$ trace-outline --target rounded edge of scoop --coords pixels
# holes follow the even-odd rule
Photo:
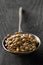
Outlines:
[[[4,49],[5,50],[9,52],[9,50],[5,48],[4,44],[5,42],[6,36],[2,41],[2,45]]]
[[[41,41],[39,37],[33,34],[32,34],[35,38],[39,44],[37,48],[38,49],[40,47],[41,43]]]

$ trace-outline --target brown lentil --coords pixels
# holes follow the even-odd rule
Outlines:
[[[26,51],[30,52],[36,50],[36,49],[38,45],[38,43],[35,38],[32,34],[24,34],[17,32],[15,34],[11,35],[8,34],[6,37],[5,42],[5,47],[11,52],[28,52]]]

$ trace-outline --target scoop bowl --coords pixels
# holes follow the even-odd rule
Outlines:
[[[5,46],[5,41],[6,37],[3,39],[2,44],[2,45],[4,49],[5,50],[11,53],[18,54],[22,54],[20,55],[25,54],[29,54],[35,51],[40,47],[41,43],[41,41],[39,37],[33,34],[32,34],[35,38],[38,43],[39,43],[37,49],[31,52],[10,52]]]

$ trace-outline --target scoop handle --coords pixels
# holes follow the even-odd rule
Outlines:
[[[20,7],[19,10],[19,27],[18,32],[22,32],[21,26],[22,18],[22,7]]]

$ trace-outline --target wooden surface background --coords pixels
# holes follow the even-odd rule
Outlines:
[[[43,65],[43,0],[0,0],[0,65]],[[31,55],[27,56],[29,57],[25,56],[20,57],[13,55],[15,54],[11,54],[5,51],[2,46],[2,41],[5,36],[9,33],[13,33],[17,31],[18,31],[19,17],[18,11],[19,13],[19,7],[22,6],[25,11],[23,14],[23,19],[22,20],[21,27],[23,31],[23,32],[27,32],[35,34],[40,37],[41,41],[42,42],[40,47],[35,54]]]

